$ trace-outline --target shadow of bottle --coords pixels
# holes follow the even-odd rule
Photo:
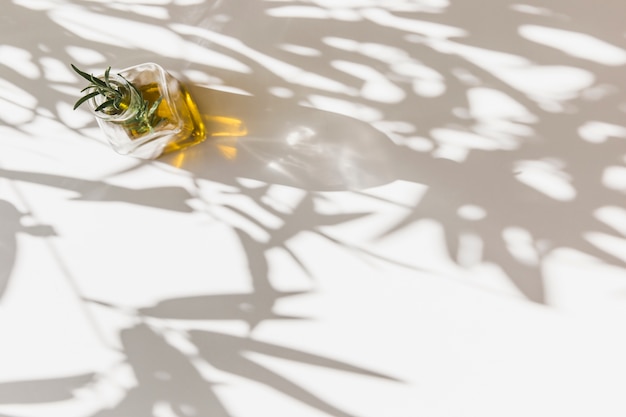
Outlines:
[[[221,91],[199,86],[189,86],[205,124],[207,139],[202,143],[178,152],[165,155],[158,160],[190,172],[196,176],[230,184],[233,178],[247,178],[317,191],[356,190],[383,184],[393,180],[393,159],[390,154],[395,146],[384,134],[366,123],[346,116],[301,106],[276,98],[261,98]]]

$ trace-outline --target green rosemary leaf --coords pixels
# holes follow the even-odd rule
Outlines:
[[[95,111],[101,111],[106,108],[109,107],[113,107],[115,102],[115,100],[114,99],[110,99],[100,104],[100,105],[95,108]]]
[[[111,67],[108,67],[104,73],[103,79],[96,77],[81,70],[72,64],[73,70],[83,78],[89,81],[89,85],[82,89],[80,93],[87,93],[78,100],[74,106],[74,110],[85,102],[98,96],[101,96],[101,103],[93,110],[97,112],[102,112],[109,115],[115,115],[120,114],[126,110],[131,104],[131,96],[136,95],[139,97],[144,97],[142,93],[133,83],[129,81],[120,74],[117,74],[123,81],[116,78],[111,79]],[[142,126],[149,130],[155,125],[165,123],[165,119],[156,117],[158,108],[164,97],[159,97],[156,101],[151,104],[146,100],[142,100],[138,103],[133,105],[133,113],[136,114],[135,120],[140,121]]]
[[[93,84],[98,85],[102,87],[107,87],[106,83],[102,80],[92,75],[90,75],[90,80],[91,80]]]
[[[111,69],[110,65],[106,70],[104,74],[105,83],[108,88],[112,88],[110,84],[109,78],[109,74]]]
[[[89,81],[91,81],[91,75],[86,73],[82,71],[72,64],[70,64],[74,71],[76,72],[82,77]]]
[[[80,98],[75,104],[73,109],[75,110],[77,108],[86,101],[100,94],[98,91],[94,91],[94,92],[88,94]]]
[[[105,87],[99,86],[93,86],[100,94],[108,98],[111,98],[116,96],[120,96],[121,94],[119,91]]]
[[[154,102],[152,106],[148,112],[148,118],[151,118],[158,108],[160,104],[162,101],[163,97],[161,96]]]
[[[89,81],[93,84],[95,85],[106,86],[105,82],[95,77],[91,74],[89,74],[79,69],[72,64],[71,63],[72,68],[82,77]]]

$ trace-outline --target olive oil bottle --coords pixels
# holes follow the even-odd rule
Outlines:
[[[145,63],[122,70],[115,74],[110,74],[108,68],[103,76],[95,77],[73,67],[79,74],[92,83],[83,90],[88,93],[76,103],[75,108],[87,100],[90,109],[114,150],[119,153],[145,159],[154,159],[165,153],[182,149],[202,142],[206,137],[205,127],[196,104],[183,84],[155,63]]]

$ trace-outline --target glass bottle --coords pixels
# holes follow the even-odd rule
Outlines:
[[[194,101],[182,83],[168,73],[159,65],[152,63],[143,63],[109,75],[109,80],[125,93],[121,106],[122,111],[112,114],[97,108],[107,99],[103,95],[97,95],[89,100],[89,107],[114,150],[121,154],[128,155],[144,159],[154,159],[165,153],[182,149],[202,142],[206,137],[204,124]]]

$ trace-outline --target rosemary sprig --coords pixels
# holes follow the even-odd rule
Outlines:
[[[99,95],[105,96],[105,99],[94,111],[101,111],[107,114],[118,114],[122,112],[128,104],[130,94],[123,85],[116,83],[112,83],[110,79],[110,73],[111,67],[108,67],[104,75],[104,80],[98,78],[79,69],[71,63],[72,69],[83,78],[90,82],[88,86],[81,90],[81,92],[89,92],[83,96],[74,104],[74,110],[87,101]]]
[[[83,71],[71,64],[72,69],[83,78],[87,80],[90,84],[81,90],[85,95],[78,99],[74,106],[74,110],[87,101],[101,94],[105,99],[94,110],[97,112],[102,112],[108,115],[116,115],[121,113],[128,108],[130,102],[131,92],[128,88],[132,88],[137,95],[142,98],[135,110],[134,122],[142,126],[139,130],[150,130],[163,121],[162,118],[156,118],[156,113],[159,106],[162,101],[163,97],[161,96],[150,105],[149,101],[144,99],[140,91],[135,85],[124,78],[121,74],[116,74],[126,81],[128,87],[125,85],[110,79],[111,66],[107,68],[102,79],[94,76]]]

